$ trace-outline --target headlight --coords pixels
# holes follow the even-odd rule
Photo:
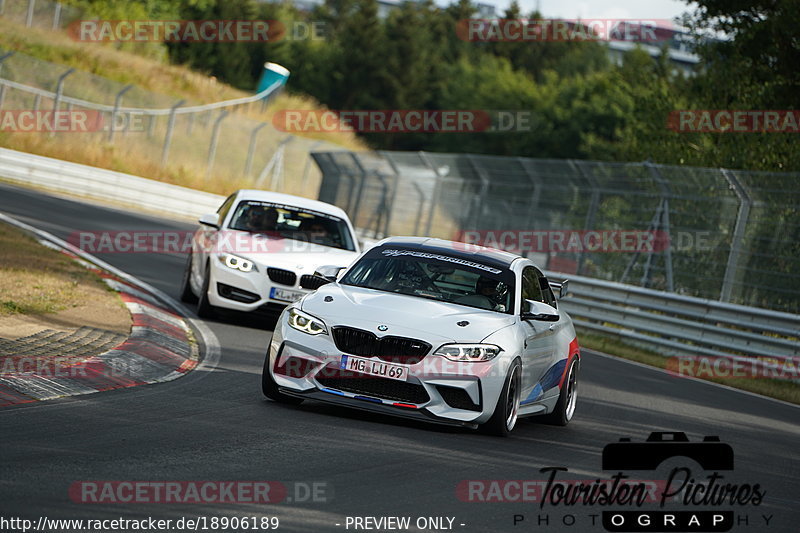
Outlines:
[[[254,263],[251,261],[235,255],[227,253],[223,253],[218,256],[219,260],[228,267],[245,273],[253,270],[258,271],[258,270]]]
[[[433,354],[443,356],[450,360],[462,362],[476,362],[489,361],[498,355],[503,350],[499,346],[488,344],[447,344],[442,346]]]
[[[326,334],[327,332],[324,322],[314,317],[295,308],[289,310],[288,324],[293,328],[308,334],[313,335]]]

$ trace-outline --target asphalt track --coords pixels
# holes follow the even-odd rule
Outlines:
[[[558,466],[570,469],[560,479],[610,478],[601,468],[602,446],[623,437],[643,440],[652,431],[684,431],[694,440],[714,434],[734,448],[735,471],[723,473],[728,483],[759,485],[767,492],[760,506],[722,505],[720,509],[734,509],[738,523],[733,531],[799,532],[800,409],[789,405],[669,375],[662,372],[584,351],[577,415],[569,427],[561,428],[523,421],[508,440],[469,431],[387,418],[308,402],[300,407],[288,407],[265,400],[260,393],[260,373],[266,344],[270,337],[270,319],[231,314],[207,323],[221,343],[221,356],[214,370],[199,370],[173,382],[0,409],[0,517],[40,518],[170,518],[205,516],[278,516],[282,531],[345,531],[346,516],[401,516],[420,517],[453,516],[456,531],[604,531],[589,518],[606,510],[598,506],[541,507],[535,502],[463,502],[455,494],[462,480],[544,480],[541,467]],[[275,480],[289,487],[289,501],[273,504],[81,504],[69,500],[69,485],[79,480],[119,480],[165,481],[184,480]],[[192,229],[192,225],[78,202],[0,183],[0,211],[64,239],[75,230],[129,230]],[[176,298],[185,257],[175,254],[97,254],[104,260]],[[324,482],[326,501],[301,501],[305,484]],[[637,479],[662,479],[665,469],[654,472],[636,472]],[[695,477],[702,480],[704,473],[694,464]],[[515,527],[514,515],[525,516]],[[685,506],[672,509],[714,509]],[[772,516],[767,527],[761,515]],[[536,524],[547,515],[549,523]]]

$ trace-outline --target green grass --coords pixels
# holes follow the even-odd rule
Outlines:
[[[578,330],[578,337],[581,347],[602,352],[640,363],[666,370],[670,358],[623,342],[618,339],[608,336],[582,332]],[[791,381],[772,379],[730,378],[698,376],[698,378],[796,404],[800,404],[800,385]]]

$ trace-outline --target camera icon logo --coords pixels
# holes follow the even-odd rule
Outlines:
[[[705,470],[734,470],[734,455],[732,447],[728,444],[721,442],[718,436],[705,436],[701,442],[691,442],[684,432],[652,432],[645,442],[632,442],[630,438],[621,438],[618,442],[609,444],[604,447],[602,455],[602,469],[607,470],[655,470],[664,460],[674,457],[686,457],[694,460]]]

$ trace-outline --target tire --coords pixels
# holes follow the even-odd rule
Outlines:
[[[216,308],[209,303],[208,295],[210,282],[210,269],[209,265],[206,265],[203,283],[197,309],[198,316],[202,318],[213,318],[216,314]]]
[[[187,303],[196,303],[198,300],[197,296],[192,292],[190,277],[191,279],[192,259],[192,252],[190,252],[184,272],[181,286],[180,301]]]
[[[279,391],[278,386],[273,377],[270,370],[270,353],[268,348],[262,372],[262,391],[265,396],[279,403],[290,405],[299,405],[304,401],[303,399],[290,396],[284,394]]]
[[[493,414],[491,418],[485,423],[480,426],[481,431],[490,434],[498,436],[509,436],[516,425],[521,398],[521,373],[522,369],[519,360],[515,359],[509,370],[502,390]]]
[[[571,362],[569,368],[563,387],[561,389],[557,403],[552,413],[543,416],[539,419],[548,424],[562,426],[566,426],[574,416],[577,398],[579,362],[578,358],[574,357]]]

